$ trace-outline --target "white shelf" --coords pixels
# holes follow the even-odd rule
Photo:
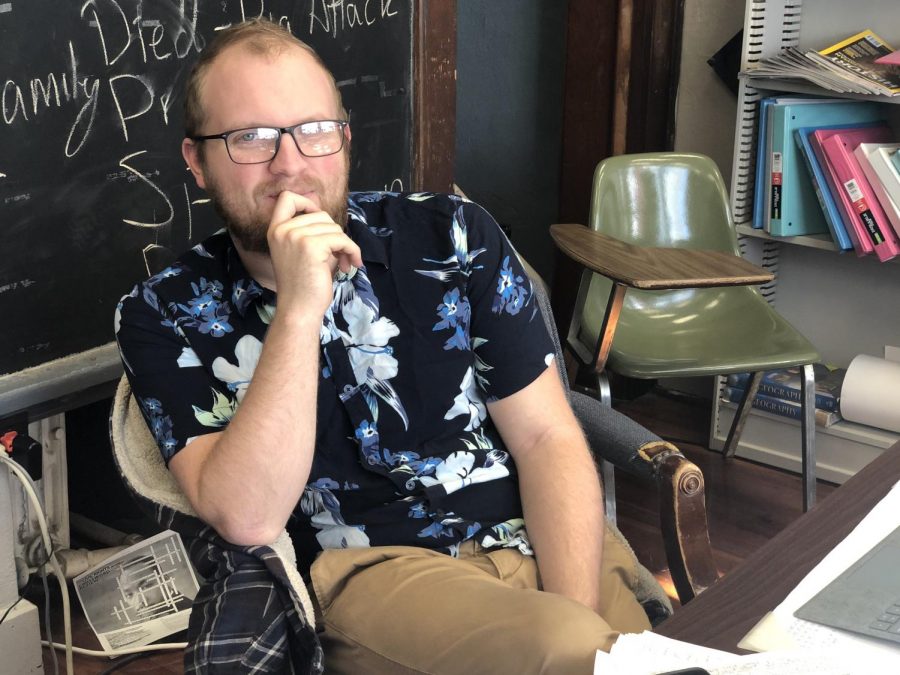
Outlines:
[[[815,426],[815,441],[818,478],[837,483],[842,483],[887,449],[900,440],[900,435],[884,430],[843,420],[829,427]],[[742,434],[737,456],[799,473],[801,468],[800,422],[752,408]],[[710,446],[718,451],[722,449],[736,410],[736,404],[720,401],[719,406],[718,427],[711,438]]]
[[[839,250],[830,235],[825,234],[815,235],[802,235],[786,237],[775,237],[771,235],[763,229],[758,229],[748,225],[737,225],[736,230],[739,235],[746,236],[788,244],[808,247],[837,252]]]

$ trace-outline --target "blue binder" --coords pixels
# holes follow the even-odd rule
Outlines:
[[[804,165],[804,161],[793,137],[793,132],[800,127],[849,126],[857,123],[880,121],[884,115],[878,105],[867,101],[821,99],[795,103],[773,103],[771,116],[772,138],[768,183],[771,189],[768,210],[768,232],[774,236],[790,236],[831,232],[829,228]],[[777,176],[773,176],[772,166],[774,157],[780,157],[781,173],[779,181]]]
[[[818,127],[801,127],[794,131],[795,140],[806,165],[818,201],[822,209],[825,220],[833,239],[841,251],[852,250],[853,246],[845,224],[830,189],[822,168],[809,140],[809,134]],[[876,123],[860,123],[848,125],[833,125],[818,128],[832,129],[837,128],[855,128],[874,125]]]

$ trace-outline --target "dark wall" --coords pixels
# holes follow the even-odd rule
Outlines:
[[[489,2],[458,0],[456,182],[470,198],[486,207],[500,223],[511,227],[513,244],[549,283],[552,277],[554,253],[548,229],[557,217],[563,95],[567,2],[549,2],[538,0],[496,0]]]

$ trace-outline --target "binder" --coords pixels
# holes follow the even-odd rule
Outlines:
[[[868,241],[879,260],[883,262],[900,254],[900,241],[889,223],[859,165],[852,151],[862,142],[889,142],[892,137],[890,130],[885,126],[844,131],[830,131],[817,130],[812,133],[814,143],[818,143],[825,161],[830,168],[830,174],[844,211],[862,246]]]
[[[896,205],[900,208],[900,172],[896,169],[891,161],[891,155],[897,152],[900,147],[900,142],[884,144],[861,143],[868,162],[878,179],[878,182]],[[865,171],[866,166],[861,159],[860,163]],[[875,189],[875,185],[872,179],[869,179]],[[885,203],[881,199],[883,208]]]
[[[811,99],[802,103],[776,103],[772,105],[772,140],[769,181],[770,189],[768,232],[774,236],[791,236],[807,234],[829,233],[829,229],[817,200],[813,186],[806,177],[806,170],[793,137],[793,130],[802,127],[816,127],[877,121],[883,117],[880,108],[872,102],[825,99]],[[776,171],[780,165],[781,171],[780,176]]]
[[[770,198],[769,173],[769,158],[771,154],[772,138],[770,122],[772,105],[776,103],[803,103],[821,100],[808,97],[786,96],[772,96],[761,99],[758,120],[757,151],[755,173],[753,214],[752,227],[756,229],[764,229],[768,220],[767,204]]]
[[[819,204],[822,209],[825,220],[834,241],[841,251],[854,250],[853,242],[848,232],[848,226],[841,214],[826,178],[825,173],[813,149],[809,136],[815,127],[802,127],[795,130],[794,134],[796,142],[809,174]],[[827,126],[822,129],[831,130],[848,127],[838,126]],[[872,122],[854,126],[871,126]]]
[[[868,181],[873,193],[895,233],[900,239],[900,202],[895,201],[889,193],[876,166],[879,149],[891,148],[895,150],[900,146],[896,144],[884,145],[876,143],[860,143],[853,152],[865,177]],[[900,184],[896,184],[899,189]]]

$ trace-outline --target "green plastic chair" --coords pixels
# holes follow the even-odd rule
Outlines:
[[[802,442],[804,509],[811,507],[815,500],[814,415],[814,386],[812,364],[820,359],[815,347],[767,302],[755,286],[733,284],[759,284],[773,276],[742,259],[730,213],[728,195],[721,175],[712,159],[698,154],[664,152],[616,156],[600,162],[594,174],[589,226],[593,233],[578,225],[554,225],[551,230],[558,245],[569,255],[586,266],[569,336],[569,346],[582,361],[595,363],[601,400],[611,402],[606,370],[639,379],[720,375],[743,372],[754,373],[734,420],[723,454],[733,456],[752,400],[764,370],[804,365]]]

